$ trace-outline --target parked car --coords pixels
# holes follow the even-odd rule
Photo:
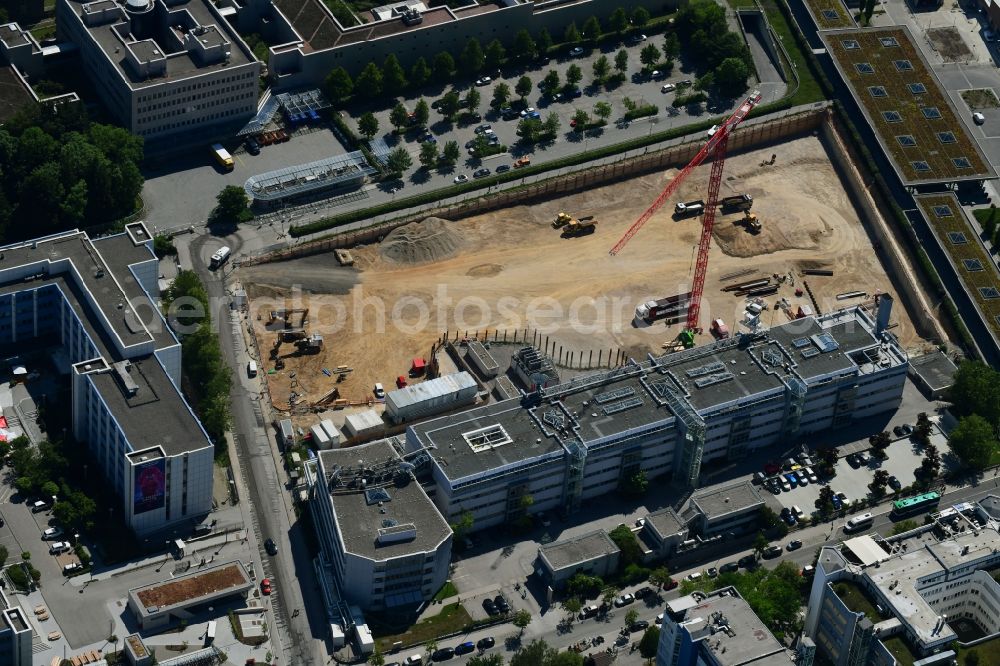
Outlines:
[[[669,591],[677,588],[679,584],[677,580],[671,578],[664,586],[664,590]]]
[[[799,485],[799,481],[797,476],[793,473],[786,473],[783,478],[787,481],[791,488],[795,488]]]
[[[261,593],[266,596],[272,594],[272,589],[271,582],[269,578],[263,578],[260,585],[261,589]]]
[[[265,549],[268,554],[269,555],[273,556],[277,555],[278,550],[276,544],[272,538],[267,538],[265,542]]]
[[[853,468],[857,468],[861,466],[861,462],[857,454],[849,454],[846,458],[847,462]]]
[[[252,137],[248,137],[245,143],[245,146],[248,153],[252,155],[259,155],[261,151],[260,144]]]
[[[433,652],[431,659],[436,662],[439,661],[449,660],[455,656],[455,652],[454,648],[448,647],[444,647],[446,648],[441,648]]]
[[[419,666],[423,663],[423,659],[422,655],[418,654],[413,654],[406,658],[404,662],[405,666]]]
[[[495,173],[500,174],[498,173],[503,173],[508,171],[511,170],[511,166],[507,164],[501,164],[495,168]]]
[[[635,602],[635,596],[632,594],[624,594],[615,599],[614,604],[617,607],[623,607],[627,605],[631,604]]]
[[[582,620],[590,618],[596,616],[600,610],[598,606],[593,604],[582,607],[578,617]]]
[[[814,483],[818,483],[818,477],[810,466],[806,466],[804,470],[808,478],[809,482]]]
[[[643,599],[653,593],[653,589],[647,585],[636,590],[634,596],[638,599]]]
[[[804,469],[800,469],[795,472],[797,478],[800,486],[809,486],[809,479],[807,474]]]
[[[661,93],[666,93],[674,91],[676,88],[675,84],[671,83],[666,83],[668,84],[664,84],[661,88]]]
[[[497,595],[494,599],[494,603],[497,609],[501,614],[505,614],[509,613],[511,609],[508,603],[505,598],[501,595]]]
[[[49,553],[54,555],[69,551],[72,548],[68,542],[57,541],[49,545]]]
[[[536,112],[536,111],[533,107],[529,107],[527,108],[522,110],[519,114],[521,118],[526,118],[531,114]]]
[[[889,477],[888,481],[888,485],[893,489],[898,491],[902,488],[901,482],[894,475]]]
[[[437,143],[437,139],[434,135],[430,133],[426,133],[421,139],[421,141],[427,143],[427,142],[432,143]]]
[[[484,76],[476,80],[475,83],[478,86],[484,86],[488,85],[492,82],[492,78],[488,76]]]
[[[693,582],[697,581],[702,578],[703,574],[700,572],[694,572],[687,576],[688,580]]]
[[[740,558],[738,562],[738,566],[745,569],[754,569],[757,565],[757,561],[754,555],[747,555]]]
[[[725,573],[738,571],[740,565],[736,562],[728,562],[720,566],[720,572]]]
[[[473,177],[478,179],[488,177],[491,173],[490,168],[482,168],[474,171]]]
[[[483,600],[482,605],[487,614],[491,616],[498,614],[498,610],[493,600],[487,597]]]
[[[847,495],[845,493],[841,492],[836,492],[836,497],[840,499],[844,506],[849,506],[850,502]]]
[[[786,547],[788,551],[793,551],[801,548],[803,544],[801,540],[795,539],[789,542]]]
[[[805,577],[813,575],[815,571],[815,567],[811,565],[805,565],[801,571],[801,575]]]
[[[866,451],[862,451],[857,454],[857,458],[862,465],[868,464],[870,460],[870,455]]]
[[[42,533],[42,540],[49,540],[58,539],[63,536],[64,532],[61,528],[57,527],[52,527],[45,529]]]
[[[777,545],[769,545],[764,551],[762,556],[766,559],[771,559],[777,557],[782,554],[783,551],[781,547]]]
[[[783,521],[790,526],[794,526],[797,522],[796,516],[792,513],[788,507],[783,507],[781,511],[780,516]]]
[[[627,40],[630,45],[637,45],[646,40],[647,36],[644,34],[635,34],[631,36]]]
[[[776,475],[777,473],[781,471],[781,467],[778,463],[771,462],[764,465],[764,473],[770,476]]]
[[[467,641],[457,645],[454,649],[454,655],[462,655],[470,653],[475,651],[476,647],[475,643],[471,641]]]
[[[649,622],[645,620],[638,620],[632,623],[629,627],[630,632],[635,632],[644,631],[649,626]]]
[[[81,562],[75,562],[65,565],[63,568],[63,574],[68,575],[84,568]]]
[[[718,569],[715,567],[709,567],[706,572],[708,576],[708,577],[713,579],[717,577],[719,573]]]
[[[486,637],[479,640],[476,644],[477,648],[482,651],[491,648],[495,646],[495,637]]]
[[[530,165],[531,161],[530,157],[525,156],[520,158],[514,162],[514,167],[515,169],[524,167]]]
[[[575,47],[569,51],[569,57],[576,57],[580,56],[584,54],[584,49],[581,47]]]
[[[831,503],[834,509],[835,510],[839,510],[843,507],[843,503],[837,495],[833,495],[831,498]]]
[[[452,180],[456,184],[464,183],[469,180],[468,176],[465,174],[459,174]]]
[[[983,125],[985,122],[985,116],[979,112],[975,112],[971,115],[973,120],[976,125]]]
[[[658,81],[664,79],[668,75],[664,72],[659,70],[654,70],[652,73],[651,78]]]

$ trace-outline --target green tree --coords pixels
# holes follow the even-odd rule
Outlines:
[[[628,63],[629,55],[627,50],[621,49],[616,54],[614,67],[616,71],[622,74],[626,73],[628,69]]]
[[[885,493],[890,474],[885,469],[877,469],[874,473],[871,481],[868,486],[873,496],[880,497]]]
[[[560,78],[558,72],[553,69],[548,71],[546,75],[541,82],[542,90],[546,95],[554,95],[560,86]]]
[[[451,140],[445,143],[442,150],[442,158],[446,165],[454,165],[458,160],[461,154],[461,150],[457,141]]]
[[[887,431],[883,431],[869,437],[869,442],[873,454],[880,458],[886,458],[885,450],[891,443],[891,436]]]
[[[466,510],[460,514],[458,520],[450,525],[456,541],[460,540],[470,533],[474,526],[474,517],[472,513]],[[437,151],[436,144],[430,143],[425,143],[424,146],[434,146],[433,159],[432,164],[437,158]],[[421,162],[424,162],[422,150]]]
[[[932,430],[932,424],[928,415],[926,412],[920,412],[917,416],[914,432],[912,436],[915,441],[924,446],[930,443],[930,437]]]
[[[402,127],[408,124],[409,120],[409,113],[405,106],[400,102],[397,103],[390,112],[389,118],[390,122],[397,131]]]
[[[777,513],[770,507],[766,503],[759,508],[756,522],[758,527],[763,530],[773,529],[782,523]]]
[[[650,14],[648,10],[641,6],[634,8],[632,15],[632,23],[635,27],[640,30],[646,26],[650,19]]]
[[[650,484],[644,470],[639,469],[624,479],[621,488],[622,492],[631,496],[640,496],[646,493]],[[581,110],[574,117],[578,117],[584,119],[584,125],[589,121],[589,117],[586,112]],[[581,126],[579,118],[577,121],[577,127]]]
[[[618,7],[613,11],[608,20],[608,28],[609,30],[620,34],[627,30],[629,23],[628,17],[625,11],[622,7]]]
[[[360,96],[369,99],[374,99],[379,97],[383,92],[383,76],[381,71],[374,62],[369,62],[358,76],[354,84],[354,88]]]
[[[918,528],[919,526],[915,520],[908,519],[899,522],[894,525],[890,536],[895,536]]]
[[[503,666],[504,663],[502,654],[497,653],[491,654],[481,654],[473,656],[466,662],[467,666]]]
[[[423,142],[421,146],[418,159],[422,166],[429,169],[436,165],[439,159],[439,152],[437,144],[433,142]],[[460,538],[455,525],[451,526],[456,535],[456,539]]]
[[[529,59],[534,58],[537,52],[537,48],[534,40],[526,29],[521,29],[515,35],[511,50],[511,56],[516,59]]]
[[[499,39],[493,39],[487,46],[485,52],[485,62],[486,66],[490,71],[494,71],[500,68],[506,57],[506,50]]]
[[[565,30],[563,40],[565,43],[574,44],[581,41],[582,37],[578,28],[576,25],[575,21],[571,21]]]
[[[420,55],[410,69],[409,81],[414,88],[422,88],[430,79],[432,75],[432,71],[425,58]]]
[[[665,586],[669,584],[672,579],[668,569],[666,566],[659,566],[651,571],[649,578],[649,582],[661,589]]]
[[[996,432],[1000,427],[1000,372],[979,361],[962,361],[954,377],[954,383],[948,395],[954,413],[959,416],[977,414],[987,420]]]
[[[465,99],[465,106],[468,108],[470,112],[474,113],[478,112],[479,107],[481,103],[481,94],[478,88],[472,87],[467,93]]]
[[[577,64],[571,64],[566,73],[566,78],[568,86],[575,88],[582,79],[583,75],[582,69]]]
[[[640,52],[640,62],[644,65],[647,70],[652,68],[659,60],[661,56],[660,50],[653,44],[647,44]]]
[[[624,619],[624,623],[625,627],[630,627],[638,620],[639,614],[637,610],[631,607],[626,613]]]
[[[744,59],[731,57],[723,60],[715,71],[715,82],[725,94],[734,97],[744,92],[747,88],[747,80],[750,74],[749,69]]]
[[[642,548],[635,536],[627,525],[621,524],[612,530],[608,535],[615,543],[621,551],[621,567],[630,564],[638,564],[642,562],[643,556]]]
[[[547,56],[552,47],[555,42],[547,29],[543,27],[539,34],[536,44],[538,53],[541,56]]]
[[[442,51],[436,54],[433,60],[433,71],[432,75],[433,79],[440,83],[444,83],[450,80],[454,73],[455,69],[455,62],[450,53]]]
[[[407,85],[406,75],[396,55],[391,52],[385,59],[382,66],[382,71],[383,89],[388,92],[394,94],[398,93],[404,90]]]
[[[834,507],[832,501],[835,494],[832,488],[828,485],[824,485],[820,489],[818,497],[814,505],[821,515],[826,516],[833,512]]]
[[[412,166],[412,159],[408,151],[402,147],[397,147],[389,153],[387,160],[387,166],[390,172],[401,174],[407,170]]]
[[[578,572],[567,581],[566,590],[569,595],[580,598],[587,599],[594,597],[599,594],[604,582],[600,577],[589,575],[583,572]]]
[[[612,113],[612,107],[609,102],[601,101],[596,103],[593,110],[595,115],[605,124]]]
[[[877,0],[864,0],[863,12],[864,20],[865,25],[868,25],[875,10],[877,4]]]
[[[385,666],[385,659],[380,649],[376,646],[374,651],[369,657],[367,663],[371,666]]]
[[[88,202],[88,187],[86,181],[81,179],[71,186],[67,191],[60,206],[60,216],[63,221],[70,226],[79,226],[84,220]]]
[[[464,73],[470,76],[474,76],[482,70],[485,64],[485,57],[480,42],[475,38],[470,38],[467,42],[462,52],[459,57],[460,64]]]
[[[544,666],[583,666],[584,662],[584,657],[579,652],[567,651],[558,652],[544,662]]]
[[[610,72],[610,62],[606,55],[602,55],[592,64],[592,70],[596,83],[603,84]]]
[[[414,124],[421,127],[425,127],[429,120],[429,116],[430,108],[425,99],[421,97],[416,104],[414,110]]]
[[[503,82],[499,82],[494,88],[491,104],[493,108],[498,109],[506,105],[510,99],[511,91],[509,85]]]
[[[570,613],[575,614],[579,613],[582,608],[582,602],[577,596],[572,596],[563,601],[562,605],[565,610]]]
[[[246,222],[252,218],[252,214],[249,209],[249,199],[243,187],[233,185],[229,185],[224,187],[216,197],[217,204],[210,217],[210,221],[226,224],[236,224]]]
[[[511,620],[512,624],[520,630],[519,634],[523,635],[524,630],[530,623],[532,619],[530,612],[524,609],[515,610]]]
[[[0,567],[2,567],[6,562],[9,556],[8,549],[4,546],[0,545]]]
[[[595,42],[601,37],[602,31],[600,22],[596,16],[590,16],[585,22],[582,28],[582,34],[585,39]]]
[[[432,639],[425,644],[425,651],[427,655],[429,661],[431,661],[431,658],[434,652],[437,651],[438,647],[437,641]]]
[[[976,649],[972,649],[965,653],[963,658],[963,662],[964,666],[978,666],[980,662],[979,654]]]
[[[50,497],[57,496],[59,492],[59,487],[54,481],[48,481],[42,484],[41,491],[45,496]]]
[[[438,111],[444,117],[449,120],[453,119],[457,114],[461,106],[461,100],[457,91],[451,90],[438,100]]]
[[[645,630],[639,644],[639,651],[641,656],[646,659],[653,659],[656,655],[659,643],[660,633],[660,628],[654,625]]]
[[[515,92],[522,101],[529,95],[532,89],[532,80],[527,76],[521,76],[515,86]]]
[[[560,121],[557,113],[551,113],[546,116],[544,123],[544,131],[549,137],[554,138],[558,133],[560,126]]]
[[[361,116],[358,121],[358,129],[361,134],[370,140],[379,132],[379,122],[372,112],[368,111]]]
[[[609,606],[613,603],[618,594],[618,588],[611,584],[605,586],[601,592],[602,603]]]
[[[949,444],[954,453],[967,465],[976,470],[982,470],[989,465],[997,449],[997,441],[994,430],[986,419],[976,414],[960,417],[957,425],[950,434]]]
[[[766,536],[762,533],[757,533],[757,534],[753,543],[753,551],[755,556],[759,559],[770,544]]]
[[[670,32],[665,35],[663,47],[663,52],[666,58],[675,59],[680,56],[680,41],[675,32]]]
[[[552,648],[542,639],[535,639],[528,645],[520,648],[511,658],[510,662],[510,666],[547,666],[558,652]]]

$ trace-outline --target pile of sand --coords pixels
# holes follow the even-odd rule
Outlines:
[[[411,223],[395,229],[387,235],[379,247],[380,254],[385,261],[398,264],[418,264],[439,261],[454,256],[463,246],[463,238],[455,229],[456,223],[442,218],[430,217],[418,222]]]

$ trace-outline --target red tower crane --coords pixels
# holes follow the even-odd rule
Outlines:
[[[697,329],[701,302],[708,262],[708,254],[717,207],[718,199],[729,136],[761,100],[761,94],[755,90],[714,133],[695,156],[665,188],[644,213],[639,217],[610,251],[610,255],[616,255],[640,229],[674,193],[689,174],[710,155],[714,156],[709,184],[709,190],[705,208],[686,324],[687,329],[693,331]]]

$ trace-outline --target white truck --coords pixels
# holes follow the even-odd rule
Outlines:
[[[684,202],[680,202],[675,205],[675,216],[680,217],[686,217],[698,215],[704,212],[705,204],[703,200],[695,200],[697,201]]]

